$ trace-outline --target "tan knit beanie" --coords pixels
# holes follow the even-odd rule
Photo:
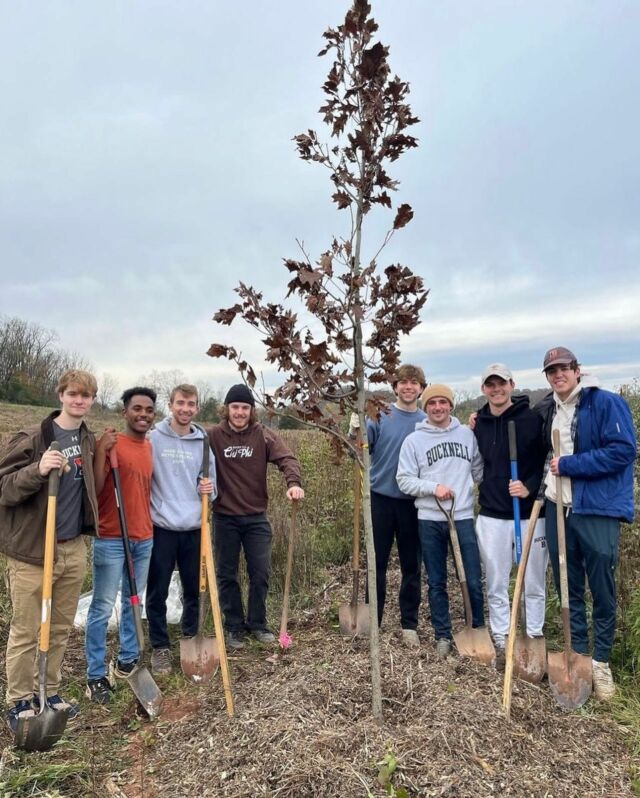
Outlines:
[[[452,391],[448,386],[441,384],[430,384],[423,392],[420,398],[420,405],[424,411],[428,400],[435,397],[442,397],[448,400],[452,408],[454,407],[454,396]]]

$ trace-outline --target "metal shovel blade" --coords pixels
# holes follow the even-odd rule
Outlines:
[[[495,649],[487,628],[473,628],[469,626],[465,627],[452,635],[460,656],[472,658],[477,660],[486,665],[492,665],[495,663],[496,655]]]
[[[19,718],[16,733],[15,741],[18,748],[31,752],[49,750],[63,735],[68,719],[68,709],[54,710],[45,701],[37,715],[27,718]]]
[[[180,639],[180,657],[182,670],[186,678],[193,684],[203,684],[208,683],[217,671],[220,660],[217,642],[214,637],[197,634],[193,637]]]
[[[547,665],[546,642],[544,637],[534,638],[522,635],[519,635],[516,639],[514,662],[514,669],[516,674],[519,678],[532,684],[536,684],[540,683],[546,670]]]
[[[343,635],[347,637],[368,637],[370,628],[369,609],[369,604],[357,603],[359,604],[343,604],[339,606],[339,618],[340,630]]]
[[[590,656],[581,654],[571,651],[568,658],[569,664],[567,668],[567,659],[564,652],[557,652],[549,653],[547,659],[547,666],[550,688],[556,702],[564,709],[573,709],[581,707],[588,699],[592,690],[592,661]]]
[[[144,710],[150,718],[155,718],[159,716],[161,712],[163,699],[162,694],[148,669],[143,665],[139,665],[127,676],[127,680],[133,692]]]

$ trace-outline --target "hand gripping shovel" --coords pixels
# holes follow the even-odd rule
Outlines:
[[[279,641],[281,648],[285,650],[290,647],[293,641],[287,630],[288,621],[289,599],[292,571],[294,544],[297,525],[297,500],[292,501],[290,531],[289,539],[287,561],[280,629],[279,636]]]
[[[343,635],[349,637],[367,637],[369,633],[369,605],[365,603],[358,603],[359,585],[360,530],[360,514],[362,491],[362,479],[361,472],[358,462],[354,459],[354,503],[353,536],[352,571],[353,575],[351,604],[342,604],[339,608],[339,620],[340,630]]]
[[[548,653],[548,674],[551,691],[558,704],[565,709],[573,709],[582,706],[590,696],[592,688],[592,661],[590,656],[580,654],[572,650],[566,551],[565,521],[562,491],[563,478],[559,474],[556,478],[557,510],[557,527],[562,617],[564,640],[564,651]],[[556,457],[560,455],[560,430],[553,430],[553,448]]]
[[[516,612],[521,606],[522,622],[520,633],[515,640],[515,666],[516,676],[535,685],[541,681],[546,670],[546,643],[544,637],[531,638],[527,634],[526,611],[526,592],[524,585],[527,565],[536,525],[542,503],[536,504],[529,520],[527,538],[525,543],[526,555],[522,550],[522,541],[520,507],[520,497],[513,497],[514,520],[516,549],[516,562],[519,566],[517,579],[521,577],[520,591],[514,595],[512,606]],[[516,426],[514,421],[508,421],[508,430],[512,480],[518,481]],[[513,640],[511,628],[508,642]]]
[[[451,501],[451,509],[447,510],[436,496],[437,504],[447,519],[456,568],[463,597],[466,624],[463,629],[453,634],[454,641],[460,655],[476,659],[484,664],[491,665],[495,662],[496,654],[495,649],[487,628],[472,628],[472,613],[470,599],[459,541],[454,519],[455,497]]]
[[[48,481],[48,500],[46,518],[43,575],[41,620],[39,648],[39,693],[40,709],[37,715],[26,718],[19,718],[15,738],[16,746],[27,751],[44,751],[50,749],[61,737],[65,729],[68,718],[68,710],[54,710],[48,705],[46,692],[47,682],[47,668],[50,634],[52,589],[56,519],[57,494],[60,474],[56,468],[49,472]],[[60,452],[59,442],[53,441],[50,448]]]
[[[506,645],[506,659],[503,692],[503,708],[508,720],[510,715],[513,673],[514,669],[519,677],[533,683],[539,682],[544,674],[546,662],[546,648],[544,638],[540,641],[543,646],[535,647],[539,640],[526,637],[526,619],[523,619],[524,635],[517,637],[518,614],[520,601],[523,592],[526,569],[536,525],[543,502],[537,499],[533,506],[529,521],[529,525],[515,584],[512,606],[509,633]]]
[[[131,609],[134,619],[138,649],[138,660],[133,670],[126,678],[131,688],[144,710],[151,719],[160,715],[162,707],[163,697],[149,670],[143,665],[144,641],[140,606],[136,583],[134,566],[131,551],[122,492],[116,447],[112,446],[109,453],[117,507],[125,557],[129,588]]]
[[[201,500],[201,528],[200,551],[199,596],[199,608],[197,634],[193,637],[180,639],[180,655],[182,671],[188,680],[195,684],[201,684],[209,682],[216,671],[220,660],[217,642],[213,636],[203,635],[203,628],[206,612],[207,572],[206,563],[206,545],[209,532],[209,497],[202,493]],[[204,439],[202,471],[203,478],[209,478],[209,440],[205,434]]]

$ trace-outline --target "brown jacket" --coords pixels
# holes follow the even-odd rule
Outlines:
[[[207,431],[216,462],[218,496],[214,503],[214,511],[224,515],[246,516],[265,512],[268,504],[267,481],[267,463],[274,463],[283,474],[288,488],[301,485],[301,472],[299,462],[280,437],[273,431],[257,423],[240,432],[234,430],[225,420]]]
[[[0,453],[0,551],[13,558],[35,565],[42,565],[44,557],[44,536],[48,498],[48,478],[41,476],[38,470],[39,460],[54,439],[53,419],[60,413],[56,411],[43,420],[42,424],[17,433]],[[80,443],[83,461],[84,488],[83,493],[83,514],[82,533],[87,534],[96,534],[98,514],[98,506],[92,467],[95,448],[95,436],[83,423],[80,428]]]

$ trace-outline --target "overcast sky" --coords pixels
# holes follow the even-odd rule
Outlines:
[[[290,138],[312,126],[326,139],[318,112],[329,60],[317,58],[325,28],[340,24],[349,3],[335,0],[252,0],[248,2],[141,0],[26,2],[0,0],[0,266],[2,279],[0,314],[34,321],[59,333],[61,346],[83,353],[99,375],[108,372],[125,388],[151,370],[181,369],[192,380],[208,379],[222,391],[238,379],[230,365],[204,354],[212,341],[234,342],[260,369],[263,352],[241,326],[218,328],[210,318],[218,308],[232,304],[238,280],[254,284],[272,301],[281,301],[288,275],[280,259],[298,256],[296,237],[317,257],[334,235],[347,234],[348,217],[333,210],[326,172],[297,158]],[[402,184],[394,201],[411,203],[416,216],[383,253],[380,266],[399,261],[421,274],[431,291],[418,330],[403,342],[403,359],[423,365],[429,381],[448,382],[458,391],[478,392],[480,372],[488,362],[505,361],[514,369],[519,387],[542,387],[541,360],[546,348],[565,344],[609,388],[640,375],[640,68],[640,4],[634,0],[372,0],[380,40],[391,47],[391,69],[410,82],[420,146],[389,167]],[[391,213],[372,216],[366,255],[372,255]]]

